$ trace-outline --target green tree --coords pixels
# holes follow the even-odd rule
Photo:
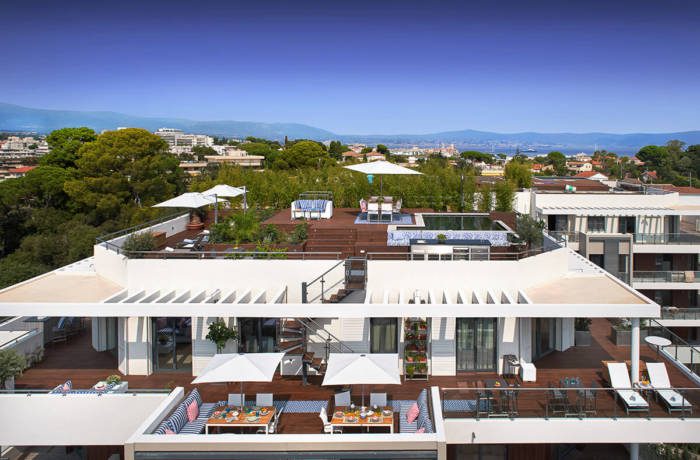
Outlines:
[[[41,164],[46,165],[67,168],[75,167],[76,160],[78,159],[79,151],[83,144],[95,141],[97,136],[92,129],[85,127],[78,128],[65,128],[53,131],[47,136],[46,140],[50,148],[50,152],[42,157]]]
[[[516,230],[521,240],[527,245],[528,249],[535,249],[541,247],[543,240],[543,232],[545,225],[544,221],[537,220],[528,215],[519,215],[516,220]]]
[[[498,211],[509,212],[513,210],[513,204],[515,197],[515,192],[512,183],[504,180],[496,183],[494,187],[495,197],[495,210]]]
[[[461,158],[468,160],[472,162],[482,162],[488,164],[494,164],[495,160],[494,156],[490,154],[477,151],[469,150],[471,151],[464,151],[460,153]]]
[[[292,168],[315,167],[320,167],[328,164],[332,164],[333,162],[329,155],[317,142],[311,141],[301,141],[295,143],[283,152],[282,159]]]
[[[91,222],[98,224],[106,220],[117,218],[124,208],[133,205],[137,207],[150,206],[184,191],[184,174],[180,168],[178,158],[168,152],[168,144],[159,137],[141,129],[130,128],[122,130],[104,132],[93,142],[84,145],[79,152],[77,178],[66,182],[65,189],[80,210],[87,212]]]
[[[331,157],[337,161],[342,160],[342,153],[348,152],[349,147],[343,144],[339,141],[331,141],[329,146],[328,151]]]
[[[529,163],[513,160],[509,161],[504,168],[504,175],[506,180],[511,182],[515,188],[529,188],[532,184],[532,175]]]
[[[381,154],[386,155],[390,154],[390,151],[386,145],[382,144],[377,144],[376,148],[377,152]]]
[[[214,156],[218,154],[212,147],[204,146],[194,146],[191,150],[193,155],[199,160],[204,161],[206,156]]]
[[[558,151],[552,151],[547,154],[546,159],[546,164],[552,165],[554,174],[558,176],[564,176],[568,175],[568,169],[566,166],[566,158],[564,154]]]
[[[374,150],[370,147],[365,147],[363,148],[362,148],[360,153],[363,154],[371,153]]]

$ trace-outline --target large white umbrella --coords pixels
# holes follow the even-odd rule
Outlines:
[[[398,354],[364,353],[330,353],[328,360],[325,375],[322,385],[345,385],[362,384],[362,405],[364,405],[364,384],[400,384],[399,363]]]
[[[155,207],[184,208],[196,209],[208,205],[213,204],[218,200],[211,196],[206,196],[198,192],[188,192],[152,206]]]
[[[247,207],[246,200],[246,191],[245,186],[241,187],[235,187],[225,184],[219,184],[201,193],[205,196],[212,196],[216,199],[222,197],[227,198],[231,198],[243,195],[243,206],[244,212]],[[218,222],[218,204],[215,208],[215,223]]]
[[[214,355],[200,375],[191,382],[194,384],[205,383],[240,382],[241,404],[243,404],[243,382],[269,382],[273,379],[276,369],[285,353],[231,353],[229,354],[218,354]]]
[[[420,175],[423,173],[386,161],[372,161],[374,162],[363,163],[347,166],[344,168],[363,173],[367,175],[380,175],[380,195],[383,195],[383,186],[382,175]]]

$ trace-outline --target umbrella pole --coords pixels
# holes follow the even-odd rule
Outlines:
[[[243,383],[241,380],[240,385],[240,394],[241,410],[241,414],[243,413],[244,409],[244,402],[243,397],[244,399],[243,387]]]

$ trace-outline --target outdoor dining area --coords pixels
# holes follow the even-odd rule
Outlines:
[[[274,392],[256,392],[255,397],[246,398],[244,385],[249,382],[273,382],[278,367],[284,358],[284,353],[227,353],[215,355],[206,367],[192,383],[198,386],[185,396],[182,402],[159,423],[153,434],[163,435],[182,434],[280,434],[280,421],[292,426],[296,417],[317,414],[316,423],[311,429],[311,433],[339,434],[346,433],[395,433],[397,429],[402,433],[433,433],[433,427],[429,409],[427,389],[422,389],[414,400],[391,400],[384,389],[386,385],[400,385],[398,354],[330,353],[321,386],[332,390],[333,396],[327,400],[296,400]],[[230,393],[225,401],[203,402],[202,395],[207,393],[206,384],[238,384],[238,392]],[[381,385],[382,392],[370,391],[374,385]],[[360,396],[352,387],[361,388]]]

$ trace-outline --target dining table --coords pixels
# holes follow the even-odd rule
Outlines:
[[[272,406],[256,407],[250,407],[246,408],[241,412],[239,406],[221,406],[216,408],[205,424],[205,433],[209,434],[210,428],[215,427],[240,428],[250,428],[263,427],[265,430],[265,434],[269,434],[269,426],[274,417],[276,412],[276,408]]]
[[[370,408],[357,408],[353,410],[347,407],[342,407],[338,406],[332,415],[330,424],[334,427],[360,427],[368,430],[377,427],[388,428],[390,433],[394,434],[394,412],[391,407],[377,408],[376,412]],[[363,412],[365,412],[365,416],[361,417]]]

